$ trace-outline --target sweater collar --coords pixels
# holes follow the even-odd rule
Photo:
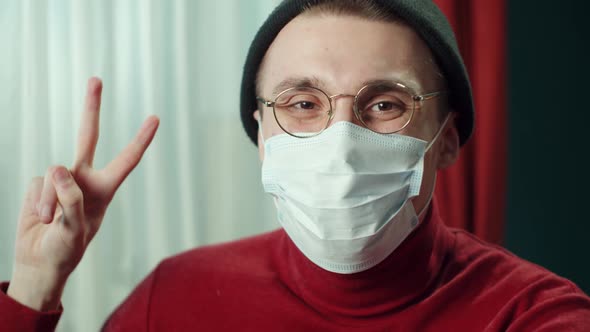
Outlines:
[[[450,234],[442,223],[437,206],[436,199],[433,199],[427,215],[422,222],[404,241],[397,249],[382,262],[369,270],[353,274],[338,274],[324,270],[306,258],[283,230],[275,257],[275,263],[281,280],[297,297],[319,313],[337,320],[353,320],[377,316],[401,310],[427,296],[432,290],[451,241]]]

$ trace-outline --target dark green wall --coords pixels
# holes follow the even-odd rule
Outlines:
[[[509,120],[509,171],[506,246],[517,255],[532,261],[576,282],[585,292],[590,294],[590,64],[590,1],[575,0],[509,0],[508,4]]]

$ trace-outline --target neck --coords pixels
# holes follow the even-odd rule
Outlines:
[[[424,220],[392,254],[377,266],[363,272],[352,274],[338,274],[324,270],[307,259],[297,248],[284,232],[275,260],[281,279],[290,290],[309,306],[322,314],[338,320],[351,322],[366,317],[372,317],[399,310],[428,295],[435,283],[441,263],[449,245],[448,236],[438,214],[434,200],[425,215]]]

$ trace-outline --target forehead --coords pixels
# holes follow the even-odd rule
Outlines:
[[[312,78],[330,93],[354,93],[365,81],[388,79],[400,81],[408,85],[417,92],[432,91],[440,85],[438,72],[430,50],[418,35],[409,27],[401,23],[374,21],[352,16],[320,15],[308,15],[304,14],[295,18],[281,30],[269,48],[264,58],[259,75],[259,90],[268,96],[278,84],[287,79]]]

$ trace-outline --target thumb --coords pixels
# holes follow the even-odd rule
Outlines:
[[[63,217],[64,225],[68,230],[73,231],[73,235],[81,235],[79,231],[84,225],[84,211],[83,194],[77,183],[75,181],[69,170],[62,166],[55,168],[52,178],[52,182],[56,190],[57,198],[63,212]]]

